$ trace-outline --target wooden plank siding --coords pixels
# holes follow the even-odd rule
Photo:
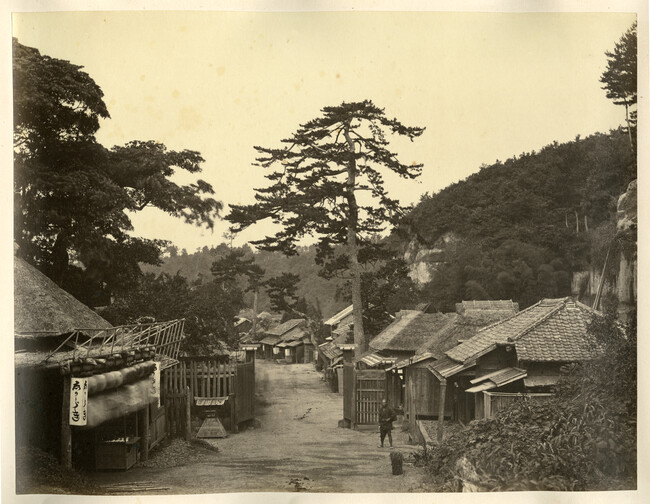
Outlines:
[[[182,361],[176,365],[162,371],[161,382],[161,400],[165,405],[167,413],[167,427],[172,435],[180,432],[185,423],[185,404],[188,388],[190,397],[195,403],[198,398],[214,399],[219,398],[223,399],[228,398],[233,417],[237,423],[253,418],[254,412],[255,378],[255,366],[254,361],[240,364],[234,361],[224,363],[216,359]]]
[[[476,394],[477,405],[476,410],[476,419],[487,418],[492,418],[500,411],[516,401],[526,400],[539,401],[546,400],[554,395],[550,393],[532,393],[524,394],[516,393],[494,392],[483,391]],[[479,402],[481,407],[479,408]]]
[[[254,416],[254,401],[255,379],[255,362],[246,362],[248,363],[237,364],[235,379],[235,384],[234,388],[235,392],[236,423],[251,420]]]
[[[429,419],[437,419],[439,414],[440,382],[429,370],[423,367],[411,366],[405,369],[406,390],[404,411],[408,418],[409,428],[412,433],[417,431],[417,427],[416,422],[418,418]],[[446,390],[445,399],[445,416],[451,417],[453,413],[454,401],[454,386],[448,386]]]
[[[354,403],[355,398],[354,393],[354,389],[355,375],[354,364],[346,362],[343,366],[343,383],[344,381],[343,390],[343,399],[344,419],[354,423],[355,419],[354,410],[355,412]]]

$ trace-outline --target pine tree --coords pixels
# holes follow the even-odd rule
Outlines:
[[[279,250],[290,256],[297,253],[296,244],[302,237],[311,236],[318,238],[318,257],[320,261],[333,260],[335,245],[345,244],[346,259],[352,278],[352,298],[354,309],[354,338],[358,354],[368,347],[364,336],[361,291],[361,274],[358,261],[359,251],[373,234],[383,231],[388,223],[393,223],[405,210],[397,200],[390,198],[385,188],[381,168],[392,171],[402,177],[412,179],[420,175],[422,164],[402,164],[388,148],[387,134],[396,134],[412,140],[423,133],[424,128],[403,126],[397,119],[388,119],[382,110],[367,100],[323,108],[321,116],[304,124],[289,138],[282,140],[283,148],[255,147],[260,155],[257,160],[259,166],[275,170],[266,176],[272,185],[256,190],[256,203],[249,205],[233,205],[227,219],[232,222],[234,231],[240,231],[257,222],[268,219],[281,225],[282,229],[273,236],[250,242],[264,250]]]
[[[606,51],[607,61],[607,68],[601,77],[600,82],[604,84],[603,89],[607,90],[607,98],[612,99],[615,104],[625,106],[626,116],[630,145],[634,152],[634,141],[636,125],[636,110],[629,110],[637,104],[637,23],[635,22],[616,44],[613,52]]]

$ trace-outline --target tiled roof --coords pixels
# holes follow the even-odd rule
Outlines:
[[[472,310],[495,310],[500,311],[502,310],[515,312],[519,310],[518,303],[511,302],[513,300],[472,300],[470,301],[464,301],[456,304],[456,309],[458,313],[460,313]]]
[[[267,336],[260,341],[261,344],[271,345],[275,345],[279,341],[279,337],[275,336]]]
[[[589,309],[572,308],[564,307],[518,338],[515,343],[516,352],[519,359],[525,361],[544,361],[567,362],[585,360],[593,357],[594,349],[590,342],[590,338],[587,332],[587,327],[593,315]]]
[[[353,311],[353,305],[349,305],[349,306],[345,308],[336,314],[334,315],[324,322],[325,325],[330,325],[330,326],[338,324],[344,319],[352,315]]]
[[[461,363],[453,360],[446,356],[426,366],[432,371],[434,375],[441,375],[446,378],[454,375],[466,369],[468,369],[476,365],[476,361],[469,361],[466,363]]]
[[[342,356],[343,352],[335,343],[331,342],[327,342],[322,344],[318,346],[318,351],[324,355],[327,359],[332,360],[340,356]]]
[[[332,338],[335,342],[340,343],[345,343],[346,340],[349,333],[352,329],[350,324],[339,325],[339,327],[332,331]]]
[[[480,330],[474,337],[446,352],[449,357],[458,362],[465,362],[488,350],[495,345],[514,341],[519,360],[550,361],[571,361],[584,359],[594,354],[588,350],[586,328],[589,319],[594,312],[580,303],[575,303],[569,297],[560,299],[545,299],[505,320],[493,324]]]
[[[281,337],[281,341],[290,341],[303,338],[307,335],[307,330],[303,327],[295,327],[284,333]]]
[[[527,373],[525,370],[517,368],[506,368],[490,373],[470,381],[476,386],[467,389],[466,392],[479,392],[484,390],[488,390],[499,387],[526,377]]]
[[[289,331],[302,324],[305,323],[305,319],[291,319],[267,331],[267,335],[282,336]]]

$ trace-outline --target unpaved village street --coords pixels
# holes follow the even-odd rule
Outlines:
[[[256,416],[261,426],[243,430],[224,439],[208,440],[220,450],[187,465],[165,469],[145,467],[137,467],[125,473],[95,473],[89,477],[99,486],[128,482],[153,481],[170,489],[164,492],[156,491],[150,493],[209,493],[246,491],[393,492],[425,491],[423,469],[404,463],[404,475],[392,476],[388,447],[379,449],[378,427],[371,430],[354,430],[337,427],[342,415],[342,396],[331,392],[312,364],[281,365],[257,360],[256,367],[257,402]],[[408,444],[407,435],[397,422],[393,431],[394,447],[406,456],[417,447]]]

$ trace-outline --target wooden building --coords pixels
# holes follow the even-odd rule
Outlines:
[[[293,319],[285,323],[289,329],[283,328],[284,332],[276,346],[280,349],[279,354],[280,359],[284,358],[284,362],[288,364],[297,363],[308,363],[313,361],[314,355],[314,345],[312,341],[312,336],[306,320],[302,319]]]
[[[235,318],[234,329],[239,334],[246,333],[251,330],[253,326],[253,322],[247,318],[239,316]]]
[[[265,332],[263,337],[260,341],[262,350],[262,354],[265,359],[274,359],[289,363],[296,362],[303,362],[305,354],[305,343],[312,349],[307,353],[313,357],[313,347],[305,319],[291,319]],[[299,351],[302,361],[298,359]],[[296,347],[303,347],[299,350]]]
[[[568,363],[587,360],[594,357],[595,351],[586,328],[593,317],[600,314],[590,308],[568,297],[557,299],[545,299],[511,317],[486,327],[477,332],[475,336],[445,352],[445,356],[427,366],[438,382],[439,394],[450,388],[455,389],[451,399],[457,404],[462,404],[471,418],[487,418],[492,416],[500,409],[524,396],[534,400],[542,400],[550,395],[561,374],[560,368]],[[442,428],[437,433],[442,436]]]
[[[439,418],[440,412],[440,389],[438,381],[428,368],[431,364],[445,357],[445,352],[475,335],[482,327],[516,314],[518,306],[510,301],[460,302],[456,307],[456,313],[440,313],[408,312],[406,323],[398,321],[389,341],[384,341],[376,345],[400,350],[403,356],[405,348],[413,348],[412,354],[406,358],[402,357],[396,364],[388,367],[387,378],[387,398],[393,407],[402,407],[411,432],[417,438],[417,421],[421,419],[430,420]],[[449,418],[459,418],[467,421],[468,415],[460,401],[455,400],[456,389],[450,388],[445,391],[446,396],[443,416]]]
[[[354,320],[353,309],[353,305],[349,305],[328,319],[323,324],[323,335],[326,340],[329,338],[337,343],[345,344],[348,335],[352,329]]]
[[[74,464],[105,469],[127,468],[134,463],[137,456],[146,458],[149,450],[165,433],[165,412],[159,405],[159,371],[175,363],[183,331],[183,321],[175,321],[114,327],[19,257],[14,260],[14,270],[16,447],[34,446],[59,456],[63,466],[70,467]],[[101,450],[118,450],[111,457]],[[109,446],[107,442],[114,441],[113,436],[122,440]]]

